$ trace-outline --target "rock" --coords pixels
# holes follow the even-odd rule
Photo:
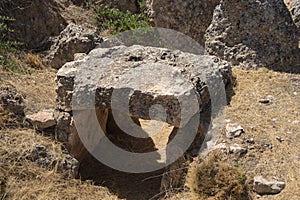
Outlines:
[[[11,35],[11,40],[14,40],[22,42],[29,49],[37,50],[41,48],[50,37],[56,36],[67,26],[67,22],[65,20],[61,15],[58,10],[59,6],[55,0],[42,1],[38,0],[25,1],[21,0],[15,0],[13,1],[7,1],[1,2],[1,7],[5,9],[2,9],[0,14],[6,15],[11,17],[16,20],[12,23],[12,28],[14,31]]]
[[[230,153],[238,154],[236,153],[241,154],[247,153],[247,149],[238,144],[233,144],[229,146],[229,153]]]
[[[163,0],[165,1],[157,0],[151,0],[149,5],[150,15],[154,19],[155,27],[161,27],[175,30],[180,32],[189,36],[202,45],[204,45],[204,35],[206,30],[209,26],[212,20],[214,8],[219,4],[220,0],[209,0],[211,1],[204,0],[200,0],[196,1],[192,0]]]
[[[11,87],[0,87],[0,105],[3,109],[13,113],[14,114],[20,116],[24,116],[24,114],[25,104],[23,95],[21,94],[15,89]]]
[[[54,126],[56,125],[56,122],[54,118],[54,110],[45,110],[31,115],[27,115],[26,118],[32,125],[35,128],[41,131]]]
[[[152,103],[158,101],[162,104],[173,104],[172,108],[167,119],[168,123],[175,125],[179,123],[177,115],[178,104],[173,99],[183,98],[184,93],[191,90],[191,86],[183,87],[182,82],[177,82],[167,78],[168,76],[173,77],[172,73],[179,73],[186,74],[190,73],[197,74],[191,63],[198,65],[195,60],[202,59],[201,63],[204,65],[211,65],[211,69],[220,70],[224,75],[224,83],[230,83],[230,69],[229,72],[227,63],[210,56],[197,56],[176,51],[173,52],[166,49],[136,46],[128,47],[121,46],[119,47],[94,49],[85,59],[67,63],[58,71],[56,80],[58,85],[57,92],[57,101],[58,109],[68,112],[76,108],[77,105],[81,105],[88,106],[89,101],[84,102],[88,97],[80,91],[87,87],[87,81],[98,77],[102,77],[98,82],[96,98],[96,105],[102,106],[111,109],[111,102],[112,88],[121,86],[116,85],[123,81],[130,83],[131,82],[126,80],[133,80],[137,77],[142,77],[149,82],[165,81],[165,84],[173,85],[181,89],[181,92],[176,92],[172,87],[165,91],[158,88],[140,88],[140,83],[134,83],[137,81],[132,81],[131,88],[138,88],[149,95],[140,95],[142,94],[133,95],[136,99],[132,99],[130,103],[135,106],[130,111],[133,116],[144,119],[150,119],[148,109]],[[97,72],[90,73],[89,70],[76,71],[81,66],[100,66],[105,63],[105,67],[96,67]],[[76,74],[85,73],[84,71],[88,73],[78,77],[78,84],[77,91],[73,91],[74,78]],[[154,70],[158,71],[158,76],[147,77],[146,74]],[[140,67],[135,67],[134,74],[125,73],[132,66],[142,66]],[[207,102],[209,98],[208,96],[201,96],[200,102]],[[157,97],[167,94],[170,95],[162,100],[158,100]],[[198,80],[200,89],[199,77],[190,77],[190,80],[194,81]],[[74,93],[78,102],[71,104]],[[131,58],[139,54],[139,60],[134,61]],[[186,112],[190,111],[195,112],[195,108],[189,107]],[[120,69],[108,72],[105,68]],[[205,91],[199,92],[204,95]],[[145,103],[142,104],[138,103],[141,101]],[[109,59],[111,64],[107,64]],[[169,66],[172,66],[173,72]],[[122,75],[122,81],[120,78]]]
[[[284,2],[288,8],[290,10],[291,10],[293,5],[294,5],[295,0],[284,0]]]
[[[102,7],[116,8],[124,12],[129,11],[133,13],[137,13],[140,9],[137,0],[89,0],[88,3],[90,3],[93,5],[99,6]],[[73,4],[77,5],[79,5],[77,6],[86,4],[86,1],[80,0],[71,0]]]
[[[278,142],[283,142],[285,140],[278,136],[274,137],[276,138],[276,140],[280,141]]]
[[[43,166],[44,167],[49,167],[47,166],[52,165],[55,159],[54,157],[47,149],[44,145],[36,144],[35,144],[30,156],[30,159],[34,162],[35,162],[39,165]]]
[[[215,9],[212,22],[206,32],[205,36],[206,40],[205,45],[207,53],[211,55],[215,55],[232,63],[246,69],[255,69],[261,67],[268,67],[284,69],[284,66],[297,61],[299,54],[297,32],[297,28],[293,22],[287,8],[282,0],[275,1],[255,0],[251,1],[245,0],[234,1],[228,0],[221,0],[220,4]]]
[[[58,158],[56,157],[51,153],[49,151],[44,145],[39,144],[35,144],[28,158],[32,161],[43,167],[48,168],[48,167],[53,168],[57,165],[57,169],[56,167],[57,172],[63,173],[67,173],[68,176],[73,178],[77,178],[78,176],[79,163],[76,159],[69,155],[65,154],[63,154],[62,158]]]
[[[259,103],[264,104],[269,104],[274,102],[275,100],[275,98],[273,96],[269,95],[264,99],[260,99],[259,102]]]
[[[231,68],[228,63],[213,56],[197,55],[163,48],[149,47],[135,45],[130,47],[122,46],[117,46],[109,48],[97,48],[93,50],[83,59],[67,63],[58,71],[56,80],[57,84],[57,116],[56,136],[70,146],[70,151],[80,162],[87,156],[87,143],[90,152],[96,152],[96,147],[104,140],[103,133],[115,144],[129,152],[143,153],[155,151],[155,146],[151,138],[142,131],[135,132],[136,127],[141,127],[138,119],[163,121],[175,127],[169,137],[169,142],[176,135],[181,123],[186,123],[183,129],[188,133],[191,128],[197,131],[196,136],[189,149],[182,152],[182,148],[178,152],[192,156],[191,152],[198,152],[203,142],[205,133],[204,124],[210,123],[210,113],[206,114],[209,109],[210,96],[205,81],[210,81],[218,77],[220,81],[231,88]],[[165,174],[162,189],[170,188],[171,181],[176,179],[176,185],[182,183],[182,178],[185,174],[183,170],[180,175],[172,173]],[[193,90],[196,94],[196,104],[180,105],[178,99],[192,99]],[[186,164],[184,159],[180,158],[164,170],[169,170]],[[91,123],[100,124],[103,134],[92,126],[84,127]],[[186,121],[180,117],[180,113],[192,116]],[[169,149],[166,153],[166,161],[172,156]],[[203,74],[208,75],[207,79],[203,78]],[[153,162],[160,158],[158,154]],[[196,118],[200,113],[200,121]],[[143,134],[133,136],[132,133]],[[81,143],[83,139],[85,146]],[[96,114],[96,119],[92,116]],[[146,164],[142,162],[137,164]],[[77,124],[84,125],[81,127]]]
[[[74,56],[74,61],[80,60],[84,58],[84,57],[88,55],[85,53],[75,53]]]
[[[65,154],[62,160],[59,162],[57,170],[58,172],[65,173],[67,172],[68,177],[77,178],[79,177],[79,165],[80,165],[79,161],[72,156],[71,155]]]
[[[295,0],[294,4],[291,11],[293,18],[293,19],[295,23],[298,28],[299,38],[300,36],[300,0]]]
[[[243,154],[247,153],[247,148],[243,147],[240,145],[236,143],[232,144],[225,143],[221,143],[217,145],[215,149],[219,149],[224,152],[228,154]]]
[[[67,112],[57,112],[55,115],[55,119],[57,122],[57,124],[55,128],[55,136],[57,140],[62,142],[67,143],[69,142],[69,139],[71,127],[71,114]]]
[[[225,129],[226,131],[226,136],[231,139],[233,138],[238,137],[243,133],[244,133],[244,129],[243,128],[240,124],[234,123],[232,124],[227,124]]]
[[[293,125],[297,125],[300,124],[300,120],[296,120],[292,122]]]
[[[276,194],[280,193],[285,187],[285,182],[279,181],[273,181],[275,180],[269,181],[267,180],[261,176],[255,176],[254,179],[254,191],[261,195]]]
[[[247,143],[254,144],[255,142],[253,138],[245,137],[244,138]]]
[[[50,43],[53,43],[49,51],[47,58],[49,61],[49,65],[57,69],[67,62],[74,60],[74,53],[87,53],[96,47],[102,40],[96,33],[96,31],[88,29],[83,28],[80,26],[73,24],[69,24],[60,34],[59,36],[52,38]]]

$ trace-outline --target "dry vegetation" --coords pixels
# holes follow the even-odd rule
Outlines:
[[[191,182],[187,183],[199,197],[201,199],[232,200],[248,199],[248,189],[246,183],[246,176],[242,170],[242,169],[233,166],[225,162],[222,162],[221,159],[223,157],[222,152],[217,151],[211,153],[205,160],[196,165],[191,171],[189,177]]]
[[[272,71],[267,69],[261,69],[257,71],[246,71],[239,69],[234,69],[234,74],[237,79],[237,84],[234,90],[235,94],[227,108],[227,119],[241,124],[245,129],[246,135],[255,139],[255,149],[249,151],[246,155],[238,157],[218,152],[214,152],[197,164],[191,167],[187,185],[191,190],[169,197],[174,199],[246,199],[245,187],[251,190],[251,180],[254,175],[260,174],[270,178],[275,177],[286,181],[287,186],[279,195],[263,197],[259,199],[297,199],[300,195],[299,190],[294,188],[300,188],[299,182],[300,146],[299,135],[300,131],[299,124],[295,124],[295,120],[300,120],[299,112],[300,102],[299,98],[300,92],[300,75]],[[51,152],[58,156],[64,151],[61,145],[53,140],[53,138],[44,136],[26,128],[15,127],[11,128],[5,127],[9,121],[13,121],[13,115],[0,110],[0,181],[1,189],[0,193],[2,199],[120,199],[113,192],[102,186],[95,185],[90,182],[70,179],[55,171],[40,167],[26,158],[34,144],[43,144],[48,147]],[[1,85],[12,85],[24,94],[27,100],[27,112],[33,112],[41,109],[54,107],[55,99],[55,85],[54,81],[55,71],[45,69],[41,70],[34,70],[29,74],[18,74],[1,71],[0,75]],[[267,105],[258,103],[260,99],[264,98],[268,95],[272,95],[276,100],[272,103]],[[275,139],[276,135],[285,139],[281,143]],[[272,149],[265,148],[264,145],[270,143],[274,145]],[[245,172],[248,178],[245,183]]]

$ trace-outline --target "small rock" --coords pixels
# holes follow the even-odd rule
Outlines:
[[[247,143],[254,144],[255,143],[253,138],[244,137],[244,138]]]
[[[247,153],[247,149],[243,147],[238,144],[232,144],[234,145],[230,145],[229,148],[229,153],[241,153],[239,154]]]
[[[285,187],[286,186],[285,182],[277,181],[274,180],[270,181],[267,180],[261,176],[255,176],[254,179],[254,185],[253,187],[256,192],[261,195],[273,194],[277,194],[281,192]]]
[[[283,142],[285,140],[281,138],[282,137],[276,136],[276,138],[279,142]]]
[[[70,155],[65,155],[64,159],[63,160],[59,162],[58,168],[58,172],[65,172],[67,171],[71,177],[77,178],[79,174],[79,161]]]
[[[298,125],[300,122],[299,120],[296,120],[291,123],[294,125]]]
[[[244,130],[243,127],[239,124],[233,123],[235,124],[227,124],[226,127],[226,136],[231,139],[237,137],[239,137],[243,132],[244,134]]]
[[[227,154],[236,153],[241,153],[239,154],[247,153],[247,149],[243,147],[238,144],[233,144],[221,143],[217,145],[216,146],[215,148],[227,153]]]
[[[270,150],[271,149],[273,148],[272,144],[268,144],[267,146]]]
[[[248,146],[249,151],[250,150],[254,150],[256,148],[253,146]]]
[[[259,103],[266,104],[272,103],[276,100],[275,99],[273,96],[269,95],[264,99],[259,100]]]
[[[35,144],[30,156],[30,160],[31,160],[39,165],[44,167],[48,167],[49,165],[53,164],[54,160],[55,160],[54,156],[50,153],[44,145],[36,144]]]
[[[56,157],[51,153],[49,151],[44,145],[39,144],[35,144],[28,158],[32,161],[43,167],[49,168],[47,167],[54,168],[58,163],[57,168],[57,172],[64,173],[68,172],[67,173],[69,177],[77,178],[78,176],[79,162],[73,157],[71,155],[65,154],[60,158]]]
[[[15,89],[11,87],[6,86],[4,87],[0,87],[0,106],[4,108],[3,109],[13,113],[16,115],[24,116],[24,114],[25,104],[23,95],[22,95]]]
[[[45,110],[31,115],[27,115],[26,118],[33,126],[35,128],[39,130],[46,130],[44,129],[48,128],[52,127],[56,125],[56,122],[53,115],[54,111],[52,110]]]

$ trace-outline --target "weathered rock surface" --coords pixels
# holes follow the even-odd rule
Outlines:
[[[15,89],[11,87],[0,87],[0,105],[3,109],[13,113],[16,115],[24,116],[24,114],[25,104],[23,95],[21,94]]]
[[[93,50],[85,59],[68,63],[59,70],[57,77],[58,108],[68,112],[72,110],[71,100],[72,102],[72,94],[76,94],[75,105],[73,105],[73,109],[80,109],[75,106],[87,106],[91,103],[86,95],[91,93],[84,94],[79,91],[85,91],[85,88],[91,91],[96,88],[86,88],[90,80],[96,80],[97,84],[97,91],[95,95],[96,99],[96,106],[104,105],[104,107],[111,109],[111,98],[113,88],[118,89],[125,85],[135,90],[139,90],[141,94],[134,94],[130,101],[130,105],[134,105],[134,107],[130,107],[130,113],[135,117],[146,119],[150,119],[148,111],[151,105],[157,102],[168,107],[172,104],[172,110],[168,111],[169,116],[167,120],[170,124],[178,124],[176,116],[179,110],[177,99],[181,98],[195,87],[202,96],[198,99],[200,104],[207,102],[209,97],[204,95],[206,91],[200,91],[202,85],[200,78],[201,74],[209,73],[213,76],[210,71],[221,71],[224,75],[224,80],[225,84],[230,83],[230,76],[228,76],[231,72],[227,63],[211,56],[198,56],[190,54],[186,54],[179,51],[171,51],[164,49],[137,46],[129,47],[122,46],[109,49],[101,48]],[[163,85],[159,87],[157,86],[148,87],[143,82],[150,82],[159,84],[172,85],[174,88],[165,89]],[[92,72],[84,67],[78,73],[79,66],[95,66],[95,71]],[[191,84],[185,83],[178,81],[181,75],[188,78]],[[73,92],[74,78],[77,74],[81,74],[77,79],[76,88]],[[151,72],[157,72],[157,76],[144,76]],[[143,81],[139,81],[133,81],[138,77],[143,77]],[[187,111],[195,112],[194,108],[188,107]],[[202,71],[201,73],[197,72],[198,69]],[[145,102],[142,105],[139,101]],[[134,69],[131,73],[129,69]],[[141,95],[144,93],[148,95]],[[207,69],[205,73],[204,69]]]
[[[71,177],[75,178],[78,177],[79,162],[74,158],[70,155],[64,154],[62,158],[58,158],[53,155],[44,145],[39,144],[35,144],[28,158],[39,165],[43,167],[47,167],[54,168],[57,164],[57,171],[66,174]]]
[[[157,0],[150,0],[149,3],[149,11],[151,16],[154,20],[155,26],[160,27],[166,28],[173,29],[187,35],[191,37],[202,45],[204,45],[204,35],[206,30],[209,26],[212,20],[214,8],[219,4],[220,0],[209,0],[211,1],[204,0],[200,0],[196,1],[192,0],[163,0],[165,1]]]
[[[205,46],[208,54],[217,56],[230,62],[234,65],[238,65],[244,68],[251,69],[261,67],[283,67],[291,62],[295,62],[296,58],[299,54],[297,34],[297,29],[291,18],[289,11],[282,0],[275,1],[267,0],[257,0],[253,1],[243,0],[235,1],[225,0],[221,0],[220,5],[217,6],[214,12],[212,23],[207,30],[205,35],[206,41]]]
[[[30,122],[33,127],[41,131],[54,126],[56,125],[56,122],[54,118],[54,110],[45,110],[34,114],[28,115],[26,115],[26,119]]]
[[[286,186],[285,182],[279,181],[273,181],[275,180],[269,181],[267,180],[261,176],[257,176],[255,177],[254,178],[254,186],[253,186],[255,191],[259,194],[263,195],[272,194],[277,194],[281,192],[285,187]]]
[[[243,127],[239,124],[238,124],[234,123],[236,124],[227,124],[225,129],[226,131],[226,136],[231,139],[237,137],[239,137],[243,132],[244,134],[244,130]]]
[[[49,42],[52,43],[49,53],[47,57],[51,66],[55,68],[59,68],[67,62],[74,60],[74,53],[87,53],[93,49],[94,49],[96,45],[103,41],[97,34],[95,30],[87,29],[77,25],[73,24],[69,24],[57,37],[51,38]]]
[[[98,48],[93,50],[83,59],[67,63],[57,72],[57,118],[56,134],[57,138],[69,144],[70,151],[81,161],[87,152],[81,141],[83,136],[86,144],[91,145],[93,150],[104,136],[91,126],[80,130],[85,134],[78,137],[77,128],[74,124],[74,119],[79,119],[79,124],[88,124],[94,120],[99,124],[107,137],[120,147],[132,152],[142,153],[156,151],[153,142],[145,132],[138,132],[139,135],[127,135],[136,129],[130,125],[131,119],[136,125],[140,126],[138,119],[165,121],[175,127],[170,135],[170,141],[182,123],[186,124],[185,130],[196,126],[197,133],[196,138],[188,150],[191,156],[194,149],[200,149],[204,136],[206,118],[200,118],[201,122],[197,125],[193,116],[200,114],[209,108],[210,97],[206,83],[214,84],[214,79],[229,86],[231,82],[231,68],[228,63],[213,56],[208,56],[185,53],[180,51],[161,48],[138,46],[130,46],[132,47],[120,46],[109,48]],[[164,182],[161,189],[171,188],[173,175],[164,175]],[[184,164],[179,161],[169,167],[170,170]],[[188,121],[184,121],[179,114],[193,117]],[[191,100],[195,99],[195,104],[191,102],[187,105],[179,101]],[[97,119],[92,118],[94,113],[88,110],[96,108]],[[181,176],[176,176],[176,184],[181,184]],[[125,124],[125,130],[120,127],[120,123]],[[168,152],[167,159],[171,158]],[[218,87],[217,81],[214,86]]]
[[[294,4],[291,11],[293,18],[293,19],[295,23],[298,28],[299,37],[300,39],[300,0],[295,0]]]
[[[12,23],[12,28],[16,31],[11,35],[12,39],[23,42],[25,46],[29,49],[38,49],[42,47],[47,39],[52,36],[56,36],[67,26],[67,22],[65,20],[58,11],[59,6],[55,0],[49,0],[45,1],[35,0],[28,1],[18,0],[13,1],[3,1],[1,5],[2,10],[0,10],[1,14],[9,16],[15,19],[14,23]]]
[[[288,8],[290,10],[291,10],[294,4],[295,0],[284,0],[284,2]]]
[[[232,144],[228,143],[221,143],[217,145],[216,145],[215,149],[219,149],[224,152],[228,154],[243,154],[247,153],[247,148],[239,144],[235,143]]]
[[[94,5],[106,7],[116,8],[124,12],[127,11],[129,11],[135,13],[139,11],[139,6],[137,0],[90,0],[89,2],[94,4]],[[82,5],[86,2],[85,1],[81,0],[70,0],[76,5]]]

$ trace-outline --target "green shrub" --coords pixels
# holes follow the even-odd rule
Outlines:
[[[129,11],[123,12],[115,8],[95,8],[96,13],[98,22],[102,24],[100,25],[105,29],[110,29],[113,34],[117,34],[124,31],[129,30],[131,30],[139,28],[145,28],[150,26],[151,20],[149,17],[142,13],[134,14]]]
[[[13,32],[15,31],[9,27],[11,26],[8,25],[8,24],[14,21],[15,21],[15,19],[5,16],[0,15],[0,65],[6,70],[12,71],[15,72],[20,72],[20,74],[22,70],[19,69],[14,62],[12,58],[12,54],[16,51],[16,47],[17,47],[21,45],[21,43],[14,41],[9,40],[9,39],[8,35]]]

